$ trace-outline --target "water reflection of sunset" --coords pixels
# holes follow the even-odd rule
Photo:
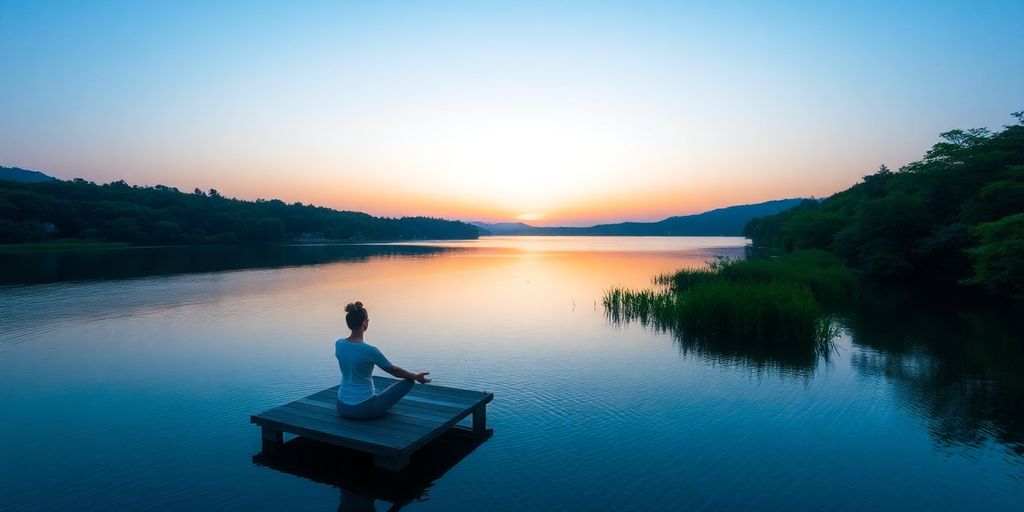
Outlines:
[[[448,342],[473,344],[501,338],[505,334],[543,330],[563,333],[567,324],[579,324],[574,333],[601,337],[602,324],[589,318],[601,314],[600,301],[605,288],[615,285],[640,287],[650,285],[652,275],[686,266],[700,266],[717,254],[743,255],[743,238],[704,238],[698,239],[662,238],[488,237],[477,241],[437,243],[442,246],[469,248],[439,257],[375,259],[359,265],[337,264],[315,270],[295,269],[303,285],[291,288],[297,293],[318,297],[313,302],[325,305],[310,315],[309,322],[339,322],[341,308],[347,301],[362,300],[371,312],[371,329],[368,335],[400,344],[415,343],[401,337],[413,325],[434,337],[443,332]]]
[[[743,255],[744,238],[573,237],[486,237],[479,240],[418,243],[449,249],[445,251],[395,251],[397,244],[365,247],[365,258],[294,267],[189,274],[176,279],[174,289],[165,288],[162,277],[128,280],[105,285],[114,289],[129,288],[131,292],[94,293],[69,305],[17,315],[11,330],[40,325],[62,326],[67,310],[74,309],[77,329],[109,320],[111,313],[132,318],[140,325],[178,321],[166,332],[181,331],[181,326],[208,323],[215,314],[231,317],[237,331],[219,333],[217,348],[238,351],[249,343],[245,333],[289,339],[289,346],[317,346],[344,333],[342,309],[347,301],[362,300],[371,312],[371,329],[367,336],[432,359],[431,350],[446,351],[455,345],[478,345],[501,351],[510,338],[533,344],[543,339],[528,334],[536,331],[553,333],[573,332],[577,338],[607,339],[600,303],[605,288],[617,286],[647,287],[653,274],[701,264],[717,255]],[[164,355],[167,361],[189,352],[211,350],[198,338],[190,349],[193,337],[180,332],[173,355]],[[68,294],[84,285],[65,284]],[[408,332],[422,332],[416,339],[410,339]]]

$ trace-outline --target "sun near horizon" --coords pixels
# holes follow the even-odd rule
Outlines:
[[[536,221],[544,219],[545,214],[541,213],[523,213],[516,216],[516,219],[520,221]]]

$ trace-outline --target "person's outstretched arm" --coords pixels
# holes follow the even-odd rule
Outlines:
[[[390,367],[384,369],[386,372],[398,378],[414,380],[423,384],[431,382],[431,379],[427,378],[430,372],[413,373],[395,365],[391,365]]]
[[[392,364],[376,347],[372,347],[372,360],[377,366],[386,372],[398,378],[405,379],[414,380],[423,384],[429,383],[432,380],[428,378],[429,372],[414,373]]]

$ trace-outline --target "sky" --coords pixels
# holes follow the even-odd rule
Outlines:
[[[711,2],[485,2],[325,2],[189,1],[147,2],[0,0],[0,165],[40,170],[57,178],[208,189],[241,199],[276,198],[386,216],[422,215],[489,222],[524,220],[536,225],[586,225],[627,220],[653,220],[726,206],[790,197],[825,197],[852,185],[884,163],[893,169],[921,157],[944,130],[977,127],[999,128],[1013,121],[1009,114],[1024,108],[1024,1]]]

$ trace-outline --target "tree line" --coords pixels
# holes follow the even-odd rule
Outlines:
[[[425,239],[470,239],[478,237],[478,228],[461,222],[425,217],[381,218],[358,212],[337,210],[299,203],[287,204],[277,199],[249,201],[225,197],[215,190],[184,193],[175,188],[164,186],[133,186],[121,181],[98,185],[82,179],[69,181],[55,180],[37,183],[0,181],[0,243],[15,243],[70,239],[93,239],[134,244],[201,244],[278,243],[298,239],[326,239],[340,241],[376,241]]]
[[[785,252],[813,248],[832,251],[853,267],[878,276],[933,280],[978,285],[995,294],[1024,297],[1024,112],[1013,113],[1018,122],[994,133],[987,129],[952,130],[941,134],[941,139],[921,159],[894,171],[884,166],[852,187],[823,200],[809,200],[779,214],[752,219],[743,231],[757,245],[775,248]]]

